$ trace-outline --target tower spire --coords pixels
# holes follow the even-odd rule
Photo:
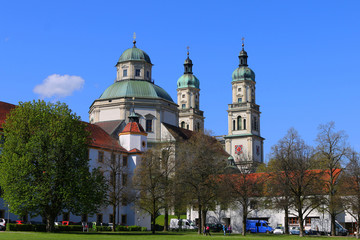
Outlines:
[[[192,61],[189,57],[189,48],[191,47],[187,46],[187,58],[184,63],[184,74],[192,74],[192,65],[193,67]]]
[[[244,42],[245,38],[243,37],[242,37],[242,49],[238,57],[239,57],[239,67],[244,66],[248,66],[247,61],[248,56],[246,51],[244,49]]]

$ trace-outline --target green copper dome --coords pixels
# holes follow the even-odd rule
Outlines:
[[[249,67],[245,66],[241,66],[236,69],[235,70],[232,74],[232,81],[236,81],[247,80],[255,81],[255,74]]]
[[[200,83],[198,79],[192,74],[190,74],[188,73],[183,75],[178,79],[177,83],[177,87],[180,88],[184,88],[188,87],[199,88]]]
[[[164,99],[173,102],[173,101],[169,94],[165,90],[158,86],[150,82],[142,80],[125,80],[119,81],[114,83],[105,90],[99,99],[109,99],[125,97],[145,98],[160,99]]]
[[[139,49],[134,46],[133,48],[130,48],[124,51],[120,57],[118,61],[119,63],[132,60],[140,61],[144,61],[151,64],[151,61],[149,56],[145,52],[140,49]]]

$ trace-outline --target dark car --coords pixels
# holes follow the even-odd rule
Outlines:
[[[206,226],[209,226],[210,230],[210,231],[215,232],[219,232],[223,230],[223,228],[222,224],[218,223],[207,223]]]

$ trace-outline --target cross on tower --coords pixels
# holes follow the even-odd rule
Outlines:
[[[136,33],[134,31],[133,36],[133,40],[134,38],[133,42],[134,46],[132,47],[136,47],[135,43],[136,45]]]

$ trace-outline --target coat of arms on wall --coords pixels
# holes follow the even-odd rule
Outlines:
[[[243,153],[242,149],[243,147],[243,145],[235,145],[235,154],[239,155]]]

